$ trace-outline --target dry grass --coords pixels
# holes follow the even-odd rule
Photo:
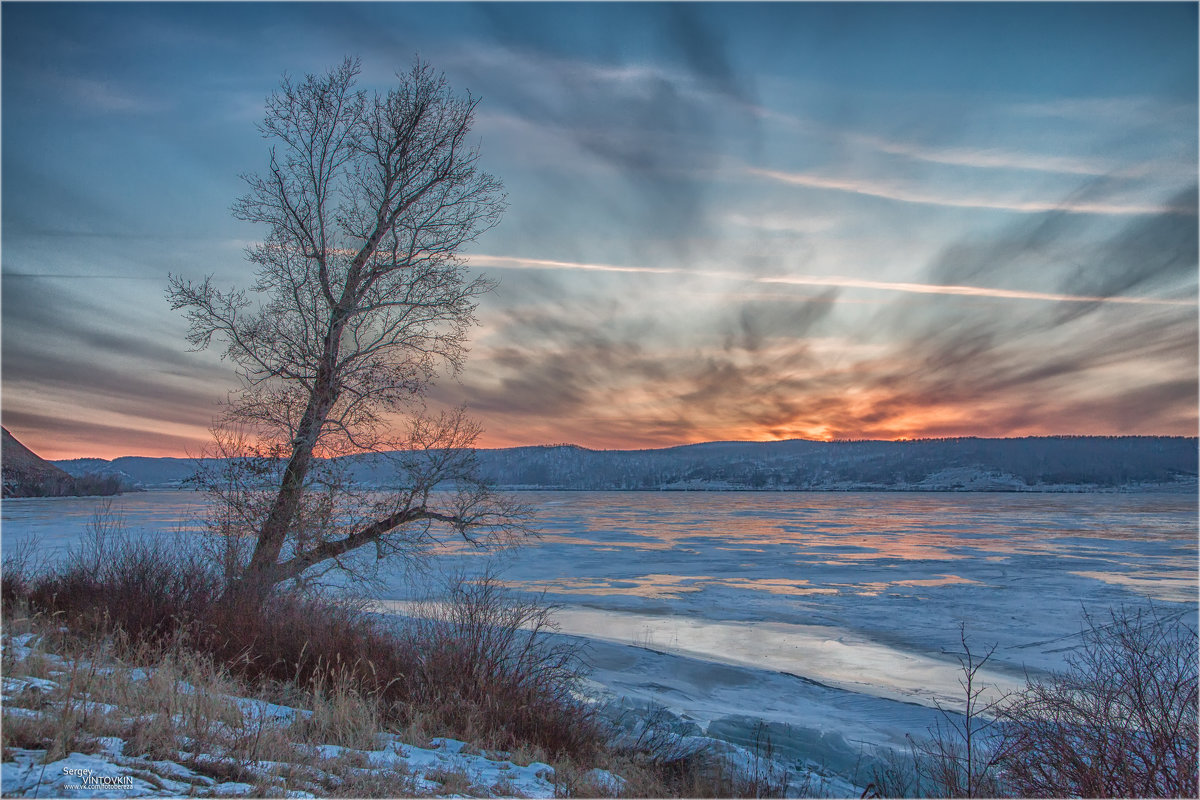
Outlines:
[[[165,653],[153,648],[160,659],[151,672],[136,670],[114,659],[111,643],[98,641],[87,647],[61,635],[57,625],[47,623],[36,647],[22,657],[10,656],[5,673],[33,677],[54,676],[57,686],[49,691],[26,691],[11,699],[5,706],[42,711],[42,716],[35,720],[6,713],[5,745],[47,749],[47,760],[54,760],[73,751],[87,751],[97,737],[116,736],[126,740],[126,755],[174,759],[182,748],[194,753],[232,751],[232,735],[243,723],[243,716],[228,695],[241,688],[210,660],[182,648]],[[64,649],[66,669],[48,669],[45,665],[64,666],[64,659],[43,649],[70,642],[70,651]],[[9,721],[25,743],[18,745],[9,741]]]
[[[440,792],[444,794],[477,796],[481,793],[480,789],[474,786],[471,776],[463,769],[435,769],[428,771],[425,775],[426,780],[432,781],[441,785]]]
[[[549,611],[538,604],[510,600],[492,579],[455,585],[438,613],[399,631],[354,607],[320,597],[281,591],[266,598],[222,593],[225,578],[196,552],[155,547],[121,534],[119,519],[98,515],[83,543],[61,564],[33,573],[21,563],[5,563],[5,616],[22,606],[64,625],[84,642],[116,641],[116,655],[131,664],[158,664],[166,653],[187,651],[209,660],[209,666],[259,692],[289,699],[302,696],[315,713],[307,725],[341,741],[363,743],[370,725],[427,734],[451,735],[497,749],[532,743],[555,755],[585,758],[603,749],[603,732],[573,693],[579,675],[573,652],[549,640]]]
[[[292,729],[260,714],[244,713],[235,699],[250,692],[209,658],[181,647],[166,651],[146,646],[161,658],[152,670],[138,668],[116,661],[112,653],[119,649],[128,655],[132,649],[96,643],[90,651],[77,650],[67,658],[68,669],[55,675],[57,685],[44,691],[24,691],[5,702],[3,742],[6,753],[14,748],[44,750],[47,763],[73,752],[100,752],[102,736],[123,739],[122,758],[179,762],[215,780],[248,782],[275,793],[279,784],[323,787],[332,795],[341,779],[335,773],[313,767],[311,749],[293,740]],[[24,655],[10,654],[11,674],[28,675],[27,665],[57,656],[39,649],[51,646],[58,628],[44,623],[40,647]],[[263,763],[278,764],[264,773]],[[24,713],[25,709],[37,709],[37,716]],[[337,703],[336,693],[325,704]],[[159,780],[147,771],[146,780]],[[345,769],[353,772],[347,758]],[[35,632],[40,623],[34,618]]]
[[[3,715],[1,735],[4,760],[10,759],[10,749],[38,749],[61,754],[69,752],[79,752],[90,753],[98,750],[95,738],[87,735],[75,727],[65,727],[62,719],[43,716],[31,717],[6,711]]]
[[[377,770],[353,770],[347,773],[340,784],[336,787],[335,796],[345,798],[420,797],[415,779],[406,769],[400,768]]]
[[[6,646],[5,675],[54,680],[54,687],[29,686],[5,702],[3,745],[6,751],[14,747],[46,750],[48,759],[53,760],[74,752],[96,752],[97,722],[105,718],[105,709],[96,705],[89,692],[98,677],[98,668],[73,660],[65,661],[40,643],[27,653],[17,656]],[[37,716],[29,716],[22,711],[39,712]],[[36,621],[30,625],[36,632]]]
[[[674,766],[666,774],[665,787],[667,796],[693,797],[770,798],[787,797],[790,787],[790,777],[788,772],[770,762],[770,754],[760,754],[749,772],[738,769],[726,758],[701,751]]]
[[[384,727],[384,721],[379,702],[363,695],[356,687],[354,679],[347,669],[329,676],[321,675],[314,678],[310,690],[311,715],[298,717],[289,728],[289,736],[295,741],[331,744],[358,750],[373,750],[379,748],[380,734]]]
[[[863,795],[864,798],[902,798],[919,796],[920,779],[913,762],[913,758],[903,752],[888,749],[876,754]]]

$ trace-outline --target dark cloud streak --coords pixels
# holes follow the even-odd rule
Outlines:
[[[856,376],[857,383],[891,396],[895,409],[881,408],[880,420],[904,410],[940,403],[964,408],[989,406],[1002,399],[1019,409],[1025,396],[1042,410],[1022,417],[1022,425],[1038,418],[1040,426],[1069,425],[1081,391],[1091,392],[1089,420],[1102,425],[1103,417],[1094,410],[1111,405],[1108,430],[1142,432],[1190,386],[1190,403],[1196,402],[1197,315],[1194,307],[1169,310],[1095,303],[1007,304],[982,314],[978,305],[908,297],[891,304],[875,321],[884,338],[894,342],[892,363]],[[1197,215],[1165,213],[1135,220],[1086,245],[1081,245],[1082,222],[1058,211],[1021,221],[997,236],[960,241],[946,248],[928,269],[930,282],[953,284],[1020,285],[1050,279],[1059,293],[1106,297],[1134,295],[1144,291],[1190,288],[1194,295],[1197,260]],[[1161,377],[1131,391],[1145,402],[1144,417],[1135,421],[1123,394],[1083,387],[1087,375],[1101,369],[1155,363]],[[1171,206],[1187,203],[1195,209],[1196,187],[1191,187],[1174,198]]]
[[[790,376],[814,364],[805,338],[825,321],[836,303],[836,289],[811,298],[750,301],[718,309],[720,323],[709,331],[707,344],[688,338],[685,344],[675,339],[673,329],[644,313],[635,313],[635,303],[583,306],[571,303],[550,304],[511,310],[504,315],[498,336],[506,345],[477,355],[499,379],[496,383],[476,377],[465,380],[463,390],[475,412],[513,419],[558,419],[565,425],[593,426],[589,438],[594,444],[599,436],[610,445],[629,442],[693,441],[731,427],[775,427],[786,424],[800,412],[806,382]],[[621,412],[630,395],[638,397],[638,410],[623,421]]]
[[[509,109],[536,125],[547,126],[570,138],[578,148],[614,171],[627,186],[622,196],[633,200],[607,209],[612,221],[594,220],[596,225],[608,224],[644,238],[668,242],[685,251],[691,238],[706,230],[709,219],[708,187],[701,177],[717,167],[719,126],[735,126],[738,140],[753,156],[762,137],[753,107],[757,99],[752,78],[735,70],[722,34],[698,7],[686,4],[647,5],[635,11],[659,32],[663,45],[679,54],[684,73],[678,76],[672,66],[645,64],[646,72],[620,79],[603,74],[604,65],[580,65],[562,61],[552,40],[541,41],[537,29],[530,31],[512,8],[484,3],[477,8],[491,26],[492,36],[515,60],[541,63],[536,83],[514,80],[488,87],[489,102]],[[478,68],[479,81],[487,83],[487,70]],[[543,188],[554,192],[553,182]]]

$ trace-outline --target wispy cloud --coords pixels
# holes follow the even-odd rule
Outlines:
[[[448,49],[440,61],[451,68],[496,72],[549,75],[574,84],[606,84],[634,90],[660,82],[683,83],[690,80],[689,74],[681,70],[671,69],[656,64],[631,62],[608,64],[576,58],[564,58],[531,48],[527,45],[484,43],[475,42],[470,45]],[[370,76],[381,81],[390,80],[393,73],[389,70]]]
[[[997,147],[941,147],[879,136],[774,110],[761,109],[757,112],[765,119],[778,123],[808,135],[870,151],[932,163],[981,169],[997,169],[1022,170],[1061,174],[1098,176],[1114,174],[1123,169],[1117,164],[1109,160],[1018,151]]]
[[[1098,176],[1113,173],[1118,167],[1114,164],[1104,160],[1021,152],[996,148],[981,148],[963,147],[939,148],[919,145],[914,143],[889,140],[879,137],[857,134],[856,140],[881,152],[907,157],[915,160],[948,165],[990,169],[1016,169],[1054,173]]]
[[[467,257],[471,266],[519,269],[562,269],[580,271],[653,274],[684,274],[688,271],[677,268],[662,268],[638,266],[625,266],[518,257],[472,254]]]
[[[1051,101],[1014,103],[1005,109],[1012,113],[1037,117],[1047,117],[1089,121],[1114,121],[1124,124],[1130,120],[1163,121],[1169,118],[1173,121],[1186,120],[1194,124],[1197,107],[1195,103],[1178,103],[1155,98],[1129,96],[1125,97],[1062,98]]]
[[[837,191],[881,198],[900,202],[949,207],[997,210],[1031,214],[1053,212],[1122,216],[1169,213],[1192,214],[1194,209],[1150,204],[1128,204],[1071,200],[1054,202],[1034,200],[1002,200],[925,192],[879,181],[825,176],[802,172],[790,172],[752,167],[745,167],[745,173],[751,176],[808,188]]]
[[[963,285],[945,285],[911,282],[883,281],[842,276],[808,276],[800,275],[764,276],[713,270],[701,270],[672,267],[633,266],[476,254],[469,256],[471,266],[479,268],[564,270],[595,272],[693,276],[719,279],[745,283],[858,289],[920,294],[928,294],[1033,301],[1173,306],[1197,306],[1197,300],[1115,295],[1083,295],[1019,290]]]
[[[885,154],[922,162],[974,169],[1028,171],[1050,174],[1133,178],[1177,176],[1181,172],[1194,172],[1196,105],[1133,97],[1098,99],[1066,99],[1050,103],[988,103],[981,107],[988,129],[1006,130],[1029,125],[1032,116],[1079,126],[1066,155],[1018,149],[968,141],[958,146],[867,132],[843,123],[794,114],[777,109],[757,108],[752,110],[765,121],[780,125],[798,134],[856,150],[860,155]],[[1109,131],[1128,132],[1134,125],[1157,138],[1178,139],[1176,148],[1155,147],[1153,156],[1148,149],[1138,161],[1097,155],[1105,150],[1112,151],[1112,142],[1098,137]]]
[[[1123,296],[1092,296],[957,285],[941,285],[906,282],[893,282],[837,277],[786,276],[782,277],[761,277],[753,279],[757,283],[814,286],[830,286],[879,290],[921,294],[932,294],[1005,299],[1084,303],[1111,303],[1141,305],[1197,306],[1196,300]]]
[[[49,80],[81,104],[106,113],[150,113],[163,110],[167,106],[164,102],[139,94],[120,86],[113,81],[72,75],[52,75]]]
[[[733,213],[724,217],[724,221],[734,226],[776,233],[812,234],[831,229],[837,225],[837,220],[831,217],[786,215],[772,213],[751,215],[739,213]]]

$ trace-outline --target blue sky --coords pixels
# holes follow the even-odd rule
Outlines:
[[[966,435],[1195,434],[1197,411],[1197,5],[1184,3],[354,4],[135,4],[5,3],[3,21],[3,420],[18,438],[47,455],[181,454],[198,449],[234,375],[213,353],[187,352],[182,321],[162,299],[168,271],[237,286],[251,282],[241,250],[264,233],[228,214],[244,175],[264,168],[268,146],[253,127],[280,75],[323,71],[349,55],[362,58],[364,87],[381,89],[418,54],[481,100],[475,128],[484,167],[504,180],[511,205],[502,223],[472,246],[471,264],[502,282],[483,302],[467,371],[435,389],[435,402],[468,402],[493,446],[568,441],[595,447],[645,447],[716,439],[871,438]]]

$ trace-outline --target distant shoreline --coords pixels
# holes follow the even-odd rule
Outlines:
[[[476,476],[487,484],[511,491],[591,490],[602,491],[945,492],[1088,493],[1122,491],[1194,491],[1200,467],[1196,437],[1029,437],[1017,439],[949,439],[896,442],[873,441],[829,443],[799,440],[760,443],[718,442],[654,450],[600,451],[565,445],[475,450]],[[125,457],[113,460],[77,459],[55,462],[56,466],[76,476],[88,473],[116,477],[126,486],[156,487],[179,486],[199,469],[219,466],[220,460]],[[407,453],[399,452],[349,455],[339,459],[339,471],[356,486],[386,488],[408,485],[404,464]]]

